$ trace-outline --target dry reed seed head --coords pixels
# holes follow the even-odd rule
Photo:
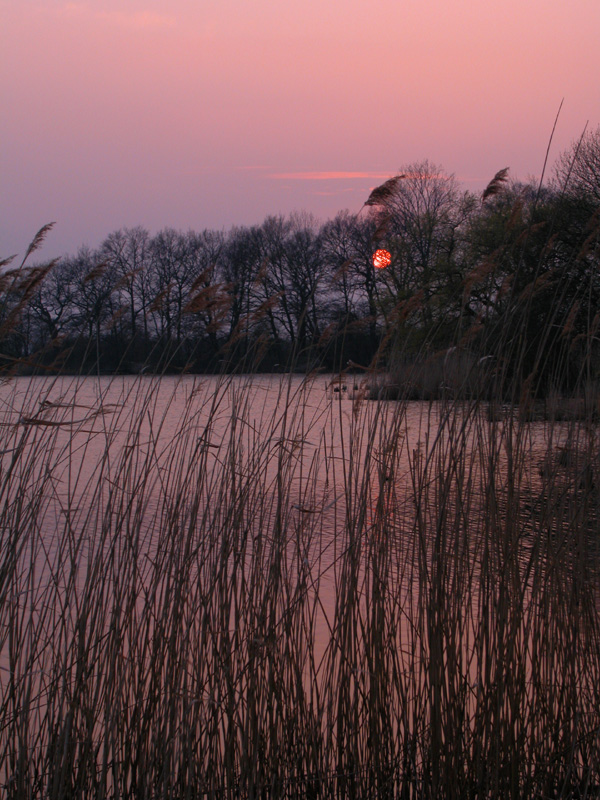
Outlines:
[[[52,222],[45,225],[36,233],[29,246],[23,259],[21,266],[23,266],[31,254],[41,247],[48,233],[51,231],[56,222]]]
[[[9,312],[0,325],[0,336],[6,336],[14,332],[21,319],[21,315],[23,308],[23,303],[19,303],[13,308]]]
[[[520,246],[526,243],[531,236],[536,234],[542,230],[547,226],[547,221],[542,221],[528,226],[519,235],[516,240],[516,244]]]
[[[498,299],[504,298],[509,292],[512,286],[514,278],[514,275],[508,273],[503,279],[498,292]]]
[[[383,237],[388,233],[390,225],[392,219],[392,215],[388,212],[386,212],[381,214],[379,219],[376,221],[378,222],[377,227],[374,232],[372,238],[372,242],[375,242],[379,239]]]
[[[129,313],[129,309],[125,306],[120,306],[114,313],[107,322],[107,329],[111,330],[110,329],[116,326],[119,321]]]
[[[406,175],[398,175],[389,179],[379,186],[372,190],[367,200],[364,204],[366,206],[373,206],[384,205],[393,198],[399,183]]]
[[[270,311],[279,306],[281,299],[285,293],[283,289],[281,291],[271,296],[264,301],[251,313],[243,316],[239,321],[246,325],[249,322],[256,322],[264,319]]]
[[[597,208],[590,217],[585,227],[586,230],[595,231],[600,231],[600,208]]]
[[[419,310],[423,307],[423,302],[425,294],[425,289],[420,289],[411,297],[399,302],[391,312],[391,316],[396,317],[402,321],[404,321],[412,313]]]
[[[338,325],[334,322],[330,322],[323,330],[320,336],[318,341],[319,345],[325,344],[333,338],[335,334],[338,329]]]
[[[558,240],[558,233],[552,233],[548,238],[543,248],[541,253],[542,259],[545,259],[552,255],[555,246]]]
[[[3,267],[7,266],[12,263],[17,256],[18,255],[14,254],[1,260],[0,261],[0,269],[5,268]]]
[[[51,270],[55,267],[58,262],[58,258],[47,264],[32,268],[24,278],[22,283],[18,288],[18,290],[24,292],[24,299],[30,299],[36,289],[45,279]]]
[[[345,260],[332,276],[332,282],[334,283],[342,279],[346,275],[350,268],[354,266],[354,262],[352,259]]]
[[[183,308],[183,313],[192,313],[205,310],[215,304],[221,287],[216,285],[207,287],[201,290],[196,294],[190,298]]]
[[[159,291],[155,298],[149,306],[149,310],[152,312],[157,312],[162,310],[165,297],[167,297],[171,289],[171,284],[169,286]]]
[[[267,277],[269,273],[270,262],[270,258],[267,256],[265,256],[262,261],[258,270],[255,281],[257,283],[264,281]]]
[[[515,201],[509,218],[506,224],[506,229],[511,230],[516,227],[521,225],[523,222],[523,213],[524,201],[522,197],[518,197]]]
[[[587,256],[591,254],[595,255],[595,252],[598,246],[599,231],[594,229],[584,241],[576,257],[577,260],[584,260]]]
[[[549,270],[537,276],[528,284],[524,287],[519,297],[519,301],[527,301],[533,297],[546,290],[551,282],[556,277],[553,270]]]
[[[9,270],[1,275],[0,276],[0,291],[6,294],[13,292],[16,288],[19,277],[23,274],[23,268],[18,268]]]
[[[192,293],[202,286],[204,288],[210,288],[204,285],[209,281],[210,281],[212,277],[215,270],[216,264],[212,263],[205,269],[199,274],[193,282],[190,288],[190,293]]]
[[[475,267],[464,279],[464,293],[467,298],[473,288],[481,283],[492,273],[497,269],[497,261],[493,255],[486,258],[478,264]]]
[[[360,332],[366,330],[370,324],[374,321],[374,318],[368,317],[362,318],[364,319],[353,320],[349,322],[344,325],[342,330],[344,333],[355,332]]]
[[[509,168],[507,167],[498,171],[482,193],[482,204],[488,198],[499,194],[505,187],[508,178]]]
[[[133,279],[142,271],[142,267],[134,269],[127,272],[118,278],[113,287],[117,290],[123,288],[131,288]]]
[[[92,268],[85,276],[83,280],[84,284],[85,283],[91,282],[103,276],[109,266],[108,262],[104,261],[99,263]]]
[[[218,333],[221,329],[229,309],[229,304],[228,302],[227,307],[219,306],[211,310],[213,317],[206,325],[206,331],[209,333]]]
[[[520,402],[522,404],[526,404],[530,400],[531,396],[531,391],[532,387],[535,377],[535,372],[531,372],[524,380],[521,387]]]
[[[463,348],[473,342],[482,331],[484,327],[482,316],[478,315],[476,319],[458,342],[458,348]]]

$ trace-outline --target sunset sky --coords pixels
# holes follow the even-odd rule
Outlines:
[[[513,177],[539,176],[559,104],[565,98],[550,153],[550,162],[585,130],[600,125],[600,0],[505,0],[501,3],[472,0],[49,0],[0,0],[0,85],[2,98],[0,256],[23,252],[36,230],[47,221],[57,221],[44,249],[44,256],[72,253],[83,243],[95,247],[113,230],[142,224],[153,233],[166,226],[197,230],[259,223],[268,215],[305,209],[324,219],[342,209],[359,210],[370,189],[409,163],[426,158],[453,173],[469,189],[481,189],[498,169],[509,166]]]

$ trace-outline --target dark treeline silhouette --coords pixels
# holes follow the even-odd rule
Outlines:
[[[305,213],[271,217],[253,227],[183,232],[166,228],[153,236],[141,226],[111,232],[97,250],[82,248],[74,255],[31,267],[30,258],[46,232],[33,245],[18,269],[4,261],[1,278],[0,321],[1,352],[4,365],[22,372],[45,370],[124,372],[183,370],[194,372],[306,369],[317,367],[337,371],[349,363],[379,364],[400,375],[401,365],[458,347],[461,352],[474,352],[494,365],[494,379],[517,386],[535,372],[537,386],[566,390],[597,377],[600,280],[598,268],[600,128],[560,156],[548,186],[509,182],[506,169],[498,173],[481,196],[463,191],[455,178],[427,161],[406,166],[397,177],[375,190],[357,215],[344,211],[324,223]],[[391,267],[375,270],[371,255],[378,246],[391,251]]]

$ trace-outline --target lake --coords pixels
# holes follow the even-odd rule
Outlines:
[[[424,781],[437,788],[450,779],[480,787],[539,786],[539,764],[553,762],[553,776],[572,768],[555,755],[569,745],[570,763],[591,781],[590,755],[598,746],[600,668],[596,606],[596,543],[590,533],[597,518],[598,496],[592,478],[597,465],[596,431],[588,425],[522,421],[514,408],[495,419],[483,402],[369,402],[359,377],[310,376],[17,378],[0,385],[2,544],[0,579],[1,775],[14,796],[96,793],[121,796],[375,796],[387,786],[391,795],[419,796]]]

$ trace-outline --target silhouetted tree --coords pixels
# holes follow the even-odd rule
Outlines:
[[[219,335],[225,331],[230,305],[230,300],[223,281],[221,259],[225,244],[225,238],[223,233],[207,230],[198,234],[190,231],[187,235],[187,256],[189,260],[190,280],[187,299],[182,311],[187,321],[185,329],[192,349],[202,348],[201,358],[205,361],[209,360],[214,361],[219,345]],[[203,343],[207,344],[208,350],[204,347]]]
[[[226,337],[228,348],[226,357],[229,363],[244,359],[251,343],[256,314],[260,301],[257,291],[257,285],[260,277],[263,258],[260,227],[254,226],[249,228],[235,227],[231,229],[219,260],[219,276],[224,284],[224,289],[229,299],[229,322]]]
[[[113,269],[107,262],[103,262],[99,253],[82,246],[76,256],[61,261],[61,269],[71,285],[71,297],[73,312],[73,327],[81,342],[83,337],[87,342],[87,351],[98,368],[115,368],[123,355],[117,346],[112,353],[107,352],[110,333],[114,334],[114,327],[118,320],[118,304],[114,295],[116,281]]]
[[[385,310],[388,329],[394,332],[396,352],[405,355],[423,348],[438,348],[448,344],[452,339],[461,314],[461,289],[464,265],[465,238],[467,223],[476,206],[476,198],[461,190],[454,176],[446,174],[441,168],[427,161],[406,165],[396,177],[374,190],[367,202],[377,227],[374,236],[374,245],[384,244],[393,256],[389,269],[380,270],[380,276],[387,286],[382,295],[382,306]]]
[[[596,205],[600,204],[600,125],[595,130],[586,132],[564,152],[558,158],[555,166],[554,175],[555,184],[558,190],[572,196],[583,196],[588,198]]]
[[[143,333],[144,342],[147,342],[149,337],[147,308],[149,303],[150,259],[150,236],[147,230],[141,227],[121,229],[110,234],[103,242],[100,249],[100,257],[108,263],[117,281],[117,290],[123,297],[123,303],[128,308],[129,337],[134,339],[139,332]]]

